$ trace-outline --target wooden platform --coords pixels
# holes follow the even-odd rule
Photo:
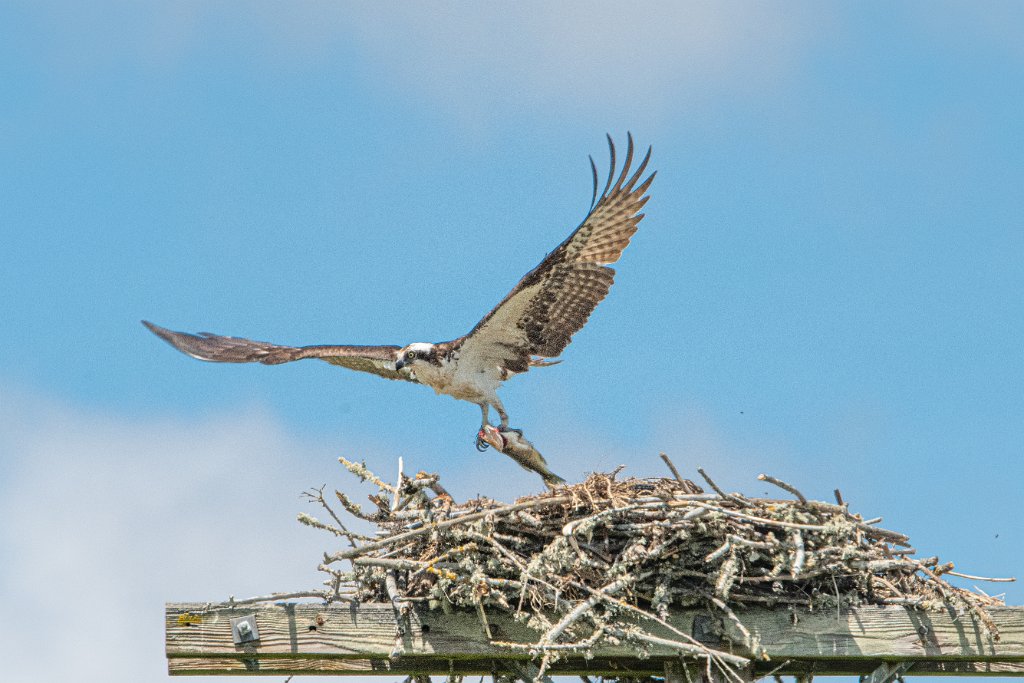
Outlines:
[[[313,604],[281,604],[209,609],[198,603],[174,603],[166,605],[166,650],[170,675],[291,674],[383,675],[430,674],[485,674],[527,664],[530,653],[489,643],[476,612],[414,611],[400,630],[392,605],[329,606]],[[866,675],[878,670],[882,662],[911,664],[905,675],[1024,675],[1024,607],[992,608],[991,615],[999,629],[1001,639],[993,641],[971,614],[917,611],[903,607],[865,607],[854,610],[811,613],[804,610],[764,609],[740,612],[740,619],[760,641],[771,659],[757,662],[750,676],[765,674]],[[666,665],[681,662],[678,651],[655,645],[646,657],[638,656],[636,647],[602,646],[594,649],[594,659],[566,658],[552,667],[549,673],[618,676],[665,675]],[[748,657],[735,624],[713,620],[708,614],[694,611],[672,615],[671,624],[716,648]],[[503,615],[489,615],[488,619],[494,640],[524,643],[535,642],[539,634]],[[231,619],[253,614],[260,639],[239,645],[234,644]]]

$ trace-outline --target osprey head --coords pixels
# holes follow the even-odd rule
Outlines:
[[[417,364],[427,363],[437,365],[437,358],[436,349],[434,344],[419,342],[415,342],[399,350],[397,359],[395,363],[395,369],[400,370],[404,368],[414,369]]]

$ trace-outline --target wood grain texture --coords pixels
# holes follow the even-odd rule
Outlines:
[[[323,606],[315,604],[268,605],[210,609],[199,603],[174,603],[166,606],[166,650],[171,674],[253,674],[333,673],[343,675],[430,673],[489,673],[500,660],[530,658],[527,651],[504,648],[488,643],[475,612],[413,611],[401,637],[391,605]],[[802,610],[754,609],[738,613],[745,626],[760,640],[771,660],[757,663],[758,670],[769,671],[789,660],[780,673],[813,672],[818,675],[868,673],[883,661],[910,660],[915,664],[908,674],[979,675],[1024,675],[1024,607],[991,608],[990,613],[1001,634],[999,641],[992,640],[971,613],[913,611],[905,607],[873,607],[813,613]],[[664,662],[678,658],[671,648],[653,647],[648,658],[640,659],[634,647],[604,646],[595,648],[594,660],[565,659],[551,673],[568,673],[664,675]],[[713,621],[706,613],[690,611],[674,614],[671,620],[676,627],[693,634],[695,618],[699,629],[710,646],[748,656],[734,624]],[[520,643],[534,643],[541,634],[503,615],[488,615],[494,639]],[[261,640],[240,646],[233,645],[229,619],[255,613]]]

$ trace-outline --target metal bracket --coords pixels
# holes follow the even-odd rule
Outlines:
[[[235,645],[241,645],[250,642],[256,641],[260,639],[259,632],[257,627],[255,614],[230,619],[231,630],[233,641]]]
[[[897,663],[884,662],[869,675],[860,677],[861,683],[891,683],[895,680],[900,677],[913,666],[913,662],[906,661],[896,662]]]

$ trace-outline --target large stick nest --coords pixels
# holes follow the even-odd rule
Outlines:
[[[703,607],[733,622],[755,655],[760,648],[736,617],[736,611],[750,605],[834,609],[868,604],[905,605],[921,609],[949,607],[974,614],[995,639],[999,637],[985,607],[1003,603],[1000,599],[953,586],[942,577],[955,571],[936,557],[916,558],[907,537],[851,512],[837,492],[835,504],[809,500],[787,483],[761,474],[760,478],[784,489],[785,499],[750,498],[722,491],[701,469],[711,493],[680,477],[667,459],[675,478],[619,479],[618,472],[593,474],[585,481],[505,503],[482,497],[457,504],[440,486],[437,475],[399,476],[396,486],[385,482],[359,464],[341,460],[350,471],[378,487],[368,511],[338,491],[337,498],[347,513],[377,525],[375,538],[350,532],[319,490],[309,494],[329,512],[334,524],[300,514],[300,521],[330,531],[352,547],[326,555],[320,569],[330,575],[325,598],[392,602],[400,611],[417,602],[444,609],[476,608],[489,635],[486,613],[505,612],[526,621],[545,635],[528,647],[547,661],[563,652],[584,651],[601,641],[672,645],[683,654],[705,656],[723,665],[738,665],[737,657],[711,651],[685,634],[671,629],[666,619],[672,607]]]

